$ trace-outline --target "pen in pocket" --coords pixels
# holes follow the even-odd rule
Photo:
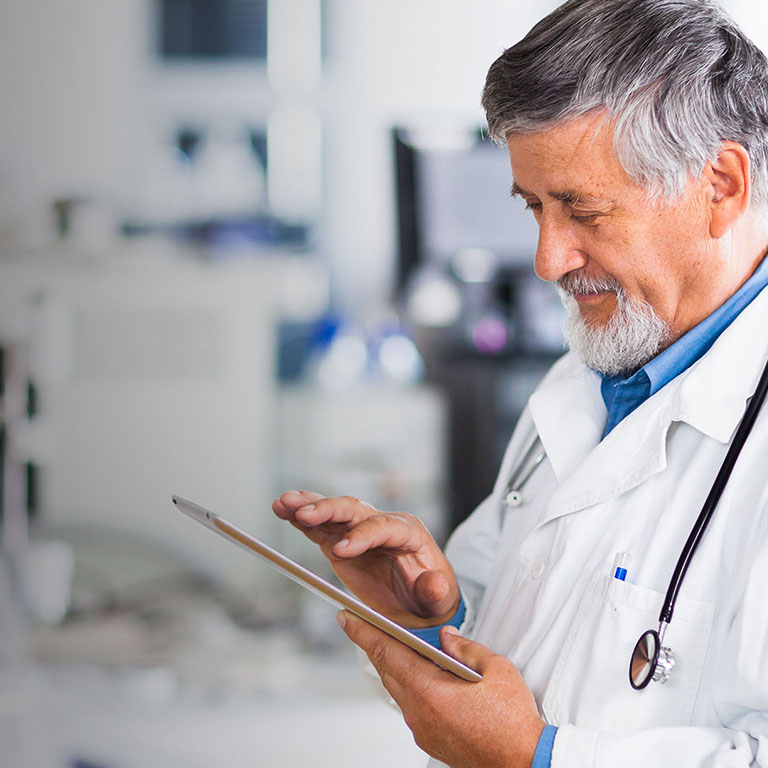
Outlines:
[[[622,581],[626,581],[627,571],[627,566],[628,556],[626,552],[620,552],[615,555],[613,570],[613,578]]]

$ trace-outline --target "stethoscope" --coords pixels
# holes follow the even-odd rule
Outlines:
[[[640,636],[632,652],[629,668],[629,681],[634,690],[642,690],[652,681],[663,684],[668,681],[676,663],[675,655],[671,648],[663,645],[664,636],[671,621],[676,601],[684,578],[690,563],[712,517],[743,446],[753,427],[768,390],[768,363],[767,361],[760,379],[704,504],[679,557],[669,584],[660,614],[658,629],[649,629]],[[537,433],[511,472],[501,497],[508,508],[519,507],[523,502],[523,488],[546,455],[543,447],[537,452],[537,446],[542,445]]]
[[[541,446],[541,440],[536,432],[528,447],[511,472],[507,483],[502,493],[503,500],[507,507],[512,508],[519,507],[523,502],[522,489],[547,455],[542,446],[540,450],[535,456],[536,447]]]

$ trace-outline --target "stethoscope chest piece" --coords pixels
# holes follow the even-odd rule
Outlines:
[[[544,460],[546,453],[543,448],[536,454],[536,447],[541,444],[537,433],[533,438],[523,456],[514,468],[504,489],[503,500],[507,508],[517,508],[524,503],[523,488],[539,465]]]
[[[629,669],[629,678],[631,686],[636,690],[642,690],[652,681],[663,684],[667,682],[675,666],[675,657],[673,651],[668,647],[662,645],[659,633],[655,630],[648,630],[641,636],[636,644],[631,657]]]

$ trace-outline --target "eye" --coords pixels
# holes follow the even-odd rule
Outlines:
[[[533,211],[535,213],[541,211],[542,207],[541,202],[530,202],[526,201],[525,209]]]
[[[600,214],[594,214],[578,215],[574,213],[571,213],[571,219],[580,223],[589,225],[594,223]]]

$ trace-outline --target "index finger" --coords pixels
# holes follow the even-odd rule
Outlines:
[[[351,528],[355,526],[377,512],[373,506],[354,497],[348,496],[343,497],[321,498],[315,502],[306,505],[296,510],[294,517],[301,524],[307,526],[316,526],[328,524],[344,524]]]
[[[297,509],[325,498],[321,494],[310,491],[301,490],[299,491],[287,491],[273,501],[272,506],[273,512],[280,518],[284,520],[292,520]]]
[[[447,680],[451,678],[459,682],[463,682],[450,673],[445,671],[404,644],[360,618],[347,611],[341,611],[338,615],[339,624],[350,639],[364,651],[379,675],[384,686],[398,703],[406,692],[412,693],[430,685],[440,679]]]

